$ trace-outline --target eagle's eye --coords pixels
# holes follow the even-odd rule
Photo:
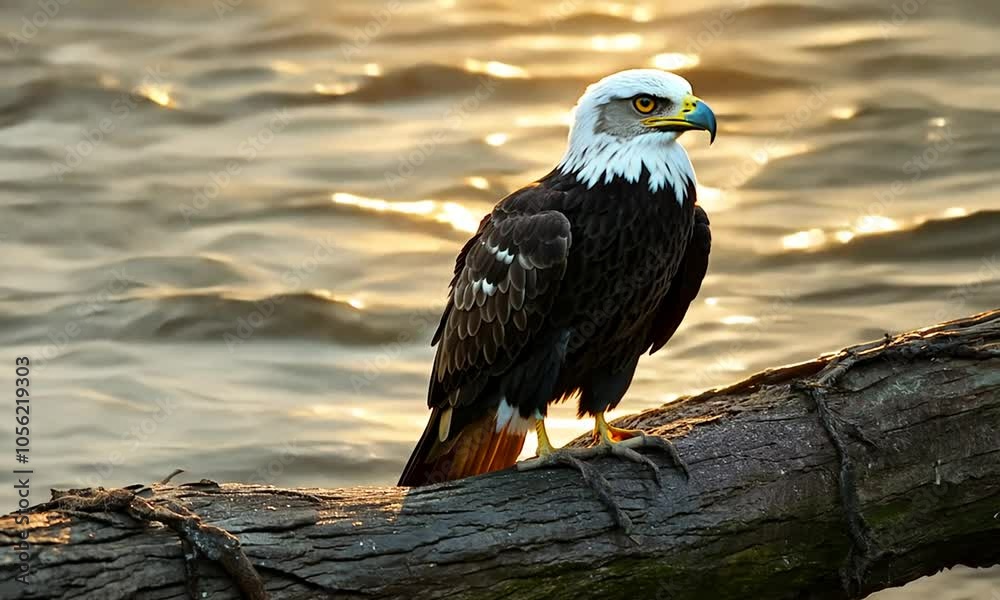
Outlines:
[[[652,97],[643,95],[634,98],[632,103],[635,110],[644,115],[647,115],[653,112],[657,107],[657,101]]]

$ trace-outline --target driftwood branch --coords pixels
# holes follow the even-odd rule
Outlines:
[[[618,421],[672,438],[691,470],[688,481],[671,468],[666,455],[648,454],[663,469],[663,489],[643,465],[606,458],[595,461],[633,525],[630,537],[614,526],[608,511],[572,470],[509,471],[420,489],[372,488],[290,490],[245,484],[162,484],[111,491],[75,490],[33,510],[25,527],[12,514],[0,519],[0,543],[14,548],[26,530],[32,567],[28,585],[20,584],[17,554],[8,550],[0,559],[2,598],[186,598],[194,589],[202,597],[237,598],[235,579],[246,589],[258,572],[270,598],[547,598],[759,599],[854,598],[956,565],[990,566],[1000,561],[1000,310],[852,348],[808,362],[766,371],[728,388],[715,390]],[[198,551],[205,531],[253,564],[246,565]]]

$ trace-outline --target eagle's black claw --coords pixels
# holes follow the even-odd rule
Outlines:
[[[610,455],[619,457],[626,460],[647,466],[652,472],[658,486],[662,489],[664,486],[660,469],[650,458],[629,447],[624,446],[620,443],[608,444]]]
[[[659,468],[650,459],[634,450],[640,448],[654,448],[665,452],[669,457],[673,467],[680,471],[686,480],[690,478],[690,472],[685,462],[673,444],[667,438],[646,434],[642,432],[636,432],[635,436],[619,442],[604,442],[597,448],[610,446],[616,449],[611,454],[650,466],[654,470],[658,484],[663,487],[662,479]],[[633,455],[641,458],[634,458]]]
[[[609,512],[617,527],[623,531],[631,540],[632,521],[614,498],[612,487],[605,477],[598,472],[594,467],[588,465],[578,458],[568,449],[559,449],[549,454],[517,463],[516,467],[519,471],[523,471],[562,466],[569,467],[579,472],[584,481],[596,495]]]
[[[666,438],[658,436],[643,434],[641,439],[643,440],[642,447],[653,447],[661,450],[668,455],[673,466],[682,473],[686,480],[690,480],[690,470],[673,443]]]

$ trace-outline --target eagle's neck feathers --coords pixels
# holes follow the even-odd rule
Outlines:
[[[625,140],[606,133],[595,133],[582,123],[571,132],[569,146],[559,166],[559,170],[565,175],[573,175],[590,189],[599,183],[611,183],[617,176],[631,183],[639,182],[644,169],[649,173],[648,184],[651,192],[655,193],[667,187],[675,190],[677,202],[683,204],[685,191],[696,182],[694,170],[686,151],[676,140],[676,133],[660,132]]]

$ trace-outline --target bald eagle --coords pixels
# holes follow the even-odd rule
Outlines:
[[[616,407],[630,385],[640,356],[663,348],[679,326],[707,271],[711,241],[708,216],[696,203],[696,177],[689,157],[677,138],[686,130],[705,130],[714,142],[717,121],[710,107],[694,95],[686,79],[660,70],[643,69],[616,73],[590,86],[577,104],[566,153],[553,172],[501,200],[458,254],[446,307],[432,342],[437,348],[428,391],[429,421],[401,476],[399,486],[417,486],[485,473],[515,465],[530,427],[537,431],[539,457],[567,451],[553,448],[545,431],[547,408],[553,402],[578,397],[578,416],[593,415],[601,444],[612,445],[642,433],[609,426],[603,413]]]

